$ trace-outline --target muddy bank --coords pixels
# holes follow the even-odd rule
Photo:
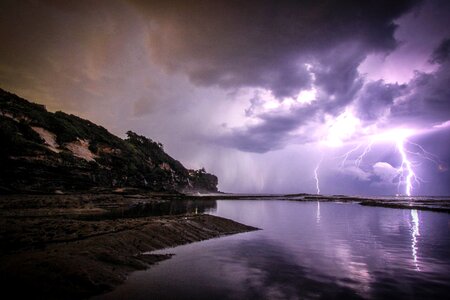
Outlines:
[[[66,196],[26,196],[20,195],[0,199],[0,280],[3,292],[18,298],[28,297],[35,299],[81,299],[110,290],[122,282],[130,272],[147,268],[152,264],[170,257],[170,255],[142,255],[141,253],[241,232],[256,230],[254,228],[225,219],[203,214],[194,214],[203,208],[199,203],[184,204],[185,209],[173,208],[173,215],[157,216],[145,205],[169,208],[166,200],[151,198],[139,199],[138,206],[135,198],[128,198],[121,196],[76,195]],[[137,206],[143,209],[137,209],[137,215],[125,212]],[[118,207],[122,211],[122,215],[117,213]]]

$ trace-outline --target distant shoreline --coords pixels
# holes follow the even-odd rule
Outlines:
[[[413,209],[445,213],[450,213],[450,196],[420,196],[414,197],[400,196],[367,197],[336,195],[319,195],[303,193],[297,194],[271,194],[225,194],[221,195],[210,195],[206,194],[202,196],[185,196],[185,199],[190,199],[199,198],[205,200],[260,200],[265,199],[295,201],[309,201],[332,202],[353,202],[365,206],[382,207],[400,209]]]

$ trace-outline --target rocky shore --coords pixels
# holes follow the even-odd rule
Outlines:
[[[4,293],[19,298],[26,297],[36,299],[81,299],[110,290],[122,282],[130,272],[147,268],[152,264],[170,257],[170,255],[144,255],[145,252],[257,229],[233,221],[200,213],[208,208],[215,205],[215,201],[209,200],[205,203],[196,200],[180,201],[163,199],[168,196],[116,195],[103,195],[82,194],[78,195],[32,195],[0,196],[0,280]]]

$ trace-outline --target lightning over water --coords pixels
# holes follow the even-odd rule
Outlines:
[[[316,194],[319,195],[320,193],[320,184],[319,180],[318,171],[323,160],[323,152],[321,156],[321,157],[314,170],[314,176],[316,184]]]
[[[446,164],[440,160],[438,156],[426,151],[424,147],[407,139],[414,133],[412,130],[400,129],[389,131],[376,135],[370,137],[367,142],[361,142],[339,157],[343,160],[340,163],[340,169],[344,168],[351,160],[352,155],[355,157],[352,162],[359,170],[363,162],[372,150],[375,144],[380,143],[386,143],[393,144],[400,159],[398,167],[394,168],[397,174],[396,178],[397,184],[397,194],[408,196],[412,196],[414,188],[424,181],[419,178],[416,170],[420,165],[417,160],[426,160],[435,164],[439,170],[447,170]],[[314,171],[316,181],[317,191],[320,193],[318,175],[318,171],[321,162],[320,160]],[[361,150],[361,149],[365,143],[365,147]]]
[[[398,150],[401,156],[402,161],[401,165],[398,170],[400,174],[400,178],[401,178],[405,179],[399,181],[399,186],[403,180],[404,181],[405,187],[405,193],[407,196],[411,196],[411,193],[413,188],[412,181],[415,180],[417,181],[415,172],[414,172],[412,163],[409,159],[406,153],[404,143],[406,142],[402,139],[399,139],[396,144]]]

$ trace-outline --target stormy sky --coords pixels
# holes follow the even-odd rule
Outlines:
[[[450,189],[450,32],[450,2],[445,0],[349,1],[159,1],[125,0],[70,1],[48,0],[0,0],[0,87],[32,101],[46,105],[50,111],[62,110],[91,120],[122,137],[129,129],[163,143],[167,152],[190,168],[205,168],[219,177],[219,189],[227,192],[317,193],[315,170],[322,194],[382,195],[405,194],[409,164],[402,164],[401,145],[415,175],[412,179],[412,195],[450,195]]]

